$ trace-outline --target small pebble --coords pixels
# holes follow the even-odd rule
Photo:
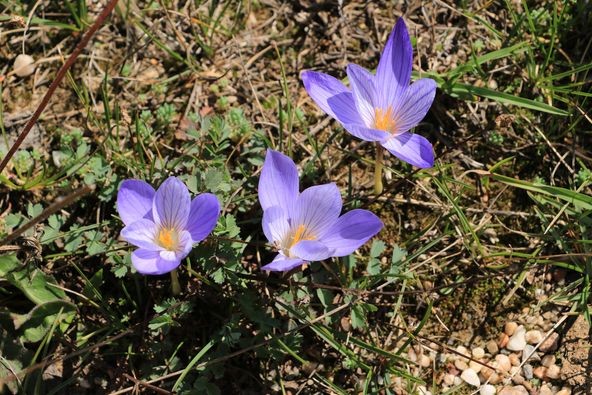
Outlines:
[[[473,358],[478,359],[480,359],[484,357],[485,355],[485,351],[484,349],[480,347],[477,347],[472,350],[472,354]]]
[[[497,354],[499,351],[498,345],[497,344],[494,340],[490,340],[486,345],[486,348],[489,353],[493,355]]]
[[[458,370],[463,371],[467,369],[469,367],[467,363],[467,362],[464,361],[466,360],[458,359],[454,361],[454,365]]]
[[[518,327],[517,323],[516,323],[512,321],[506,323],[504,329],[504,333],[508,335],[508,336],[512,336]]]
[[[504,387],[499,393],[499,395],[529,395],[528,391],[525,387],[521,385],[516,385],[518,386],[508,387]]]
[[[418,394],[421,395],[431,395],[431,392],[427,390],[426,386],[420,385],[417,387]]]
[[[419,363],[421,367],[427,368],[431,366],[431,362],[430,358],[426,355],[421,355],[419,359]]]
[[[561,369],[558,365],[553,364],[547,368],[546,375],[546,377],[551,379],[554,380],[558,379],[560,377],[560,373]]]
[[[470,361],[469,364],[469,368],[473,369],[476,373],[479,373],[483,367],[483,365],[479,363],[474,361]]]
[[[465,347],[461,345],[460,344],[457,348],[456,346],[456,351],[461,354],[466,356],[470,355],[469,352],[469,350]],[[456,357],[465,359],[464,358],[457,355]]]
[[[559,336],[557,333],[553,332],[540,346],[539,349],[541,352],[546,353],[557,350],[557,344]]]
[[[501,333],[498,339],[498,340],[497,344],[499,348],[505,348],[509,341],[509,337],[507,334],[503,333]]]
[[[510,369],[512,365],[508,356],[502,354],[498,354],[497,356],[496,354],[495,360],[500,371],[504,372],[508,372]]]
[[[559,391],[555,394],[558,395],[571,395],[571,389],[564,387]]]
[[[556,359],[554,355],[545,355],[542,359],[541,364],[547,368],[552,365],[555,364]]]
[[[551,390],[547,384],[542,384],[539,390],[539,395],[553,395],[553,391]]]
[[[459,376],[455,376],[454,379],[454,383],[453,381],[454,386],[458,386],[462,384],[462,380]]]
[[[545,377],[546,373],[547,367],[541,366],[539,366],[533,369],[533,375],[539,379],[543,379]]]
[[[531,380],[533,377],[533,369],[532,365],[528,364],[525,364],[522,368],[524,376],[527,380]]]
[[[460,377],[463,380],[467,383],[478,388],[481,384],[480,380],[477,374],[473,369],[467,368],[467,369],[463,371]]]
[[[35,69],[34,59],[29,55],[23,54],[19,54],[15,59],[13,67],[13,70],[16,75],[20,77],[25,77],[30,75],[34,73]]]
[[[456,376],[448,373],[444,375],[443,379],[444,383],[448,385],[448,386],[452,386],[454,384],[454,380]]]
[[[535,347],[531,345],[527,344],[524,349],[522,353],[522,362],[529,361],[540,361],[540,357],[538,353],[535,351]]]
[[[493,385],[489,384],[486,384],[481,387],[479,392],[480,394],[481,395],[492,395],[496,394],[496,389]]]
[[[530,330],[525,333],[525,338],[527,343],[530,344],[535,345],[543,341],[544,336],[543,335],[539,330]]]
[[[526,345],[525,333],[526,332],[523,326],[519,326],[515,331],[513,335],[512,335],[507,343],[506,348],[511,351],[522,351]]]
[[[520,363],[520,359],[517,354],[513,353],[508,356],[508,357],[512,366],[518,366]]]

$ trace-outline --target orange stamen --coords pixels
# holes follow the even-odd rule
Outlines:
[[[172,251],[177,249],[178,243],[178,237],[177,232],[173,229],[169,229],[163,228],[158,232],[157,240],[158,244],[166,249]]]
[[[317,239],[313,235],[307,234],[307,230],[305,226],[303,225],[299,225],[295,232],[290,238],[290,242],[288,246],[288,250],[289,249],[299,242],[303,240],[313,240]]]
[[[393,110],[391,106],[388,106],[386,110],[379,108],[375,108],[374,127],[376,129],[389,132],[394,132],[395,128],[395,121],[393,115]]]

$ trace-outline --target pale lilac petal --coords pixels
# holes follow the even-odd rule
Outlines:
[[[413,50],[406,26],[404,22],[403,18],[399,18],[394,28],[389,37],[382,54],[376,71],[377,105],[381,108],[386,108],[392,103],[392,99],[401,96],[409,84],[412,70],[412,64]]]
[[[152,204],[155,192],[153,187],[144,181],[133,179],[122,181],[119,188],[117,198],[117,209],[121,219],[126,226],[135,221],[143,218],[152,219]]]
[[[201,241],[209,235],[215,227],[220,214],[220,203],[215,195],[208,193],[203,193],[193,199],[190,206],[190,210],[186,229],[188,230],[194,243]]]
[[[299,182],[297,169],[293,161],[288,157],[274,150],[268,149],[259,181],[258,189],[259,201],[264,211],[271,207],[276,206],[283,207],[287,212],[288,216],[291,216],[292,208],[298,195]]]
[[[180,260],[186,257],[191,251],[193,247],[193,242],[191,234],[187,231],[181,231],[178,236],[179,238],[179,243],[177,249],[174,251],[163,250],[160,253],[161,258],[171,261],[176,259]]]
[[[437,84],[431,79],[425,78],[416,81],[408,87],[394,105],[395,123],[396,128],[395,133],[398,134],[406,132],[417,125],[425,116],[433,103],[435,96]]]
[[[332,255],[337,257],[349,255],[365,243],[382,229],[383,225],[381,221],[376,215],[369,211],[360,209],[355,209],[341,216],[327,233],[320,241],[329,249],[335,249]]]
[[[191,201],[188,189],[183,182],[175,177],[170,177],[163,182],[156,192],[153,204],[153,213],[156,224],[168,229],[184,229],[187,223],[190,210]]]
[[[326,259],[332,256],[334,249],[330,249],[324,244],[318,241],[308,240],[302,240],[294,245],[290,250],[290,255],[299,257],[307,261],[318,261]]]
[[[414,166],[421,168],[428,168],[433,166],[434,162],[434,155],[432,146],[430,142],[422,136],[408,132],[401,135],[394,136],[381,143],[388,151],[402,160],[409,163]]]
[[[305,261],[299,258],[289,258],[279,253],[272,262],[266,265],[261,268],[262,270],[273,271],[288,271],[293,269],[306,263]]]
[[[121,235],[127,242],[145,250],[156,251],[164,249],[155,242],[158,231],[157,225],[152,221],[145,219],[140,219],[123,228],[121,232]]]
[[[385,132],[381,130],[370,128],[360,125],[347,124],[342,126],[351,134],[365,141],[381,141],[387,139],[390,135],[390,133]]]
[[[365,69],[355,64],[349,64],[347,67],[347,73],[351,86],[355,104],[359,114],[362,119],[365,126],[370,127],[374,124],[375,108],[374,102],[376,97],[376,92],[373,80],[374,76]]]
[[[280,242],[290,231],[290,224],[286,212],[279,206],[273,206],[264,211],[263,215],[262,224],[264,233],[269,242],[272,243]]]
[[[141,274],[156,275],[167,273],[178,267],[180,263],[180,260],[166,260],[161,257],[158,251],[150,251],[142,249],[136,249],[131,256],[132,263],[136,270]]]
[[[318,239],[323,237],[325,233],[335,222],[339,216],[342,206],[342,200],[338,187],[333,183],[314,186],[310,187],[303,191],[298,198],[295,209],[295,214],[291,223],[294,228],[303,225],[309,235]]]
[[[359,115],[355,105],[352,93],[337,79],[326,74],[312,71],[304,71],[301,75],[306,91],[316,104],[326,113],[343,124],[362,124],[363,122]]]

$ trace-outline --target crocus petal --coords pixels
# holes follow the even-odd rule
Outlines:
[[[273,206],[284,207],[287,211],[288,216],[290,216],[293,205],[298,195],[298,184],[299,182],[297,169],[293,161],[288,157],[274,150],[268,149],[259,181],[258,189],[259,199],[261,205],[264,211]]]
[[[273,271],[288,271],[293,269],[306,263],[305,261],[299,258],[289,258],[279,253],[272,262],[266,265],[261,268],[262,270]]]
[[[343,124],[361,124],[362,121],[359,115],[351,92],[337,79],[329,75],[323,73],[311,71],[304,71],[301,75],[306,91],[316,104],[326,113]]]
[[[138,249],[133,252],[131,257],[132,263],[136,270],[141,274],[158,275],[167,273],[178,267],[180,263],[180,260],[164,260],[157,251],[150,251],[142,249]]]
[[[430,142],[422,136],[408,132],[395,136],[394,136],[381,143],[388,151],[402,160],[409,163],[414,166],[421,168],[428,168],[433,166],[434,162],[434,155],[432,146]]]
[[[191,235],[194,244],[206,238],[212,231],[215,227],[220,214],[220,203],[215,195],[208,193],[203,193],[193,199],[190,206],[190,210],[187,225],[187,229]]]
[[[145,219],[140,219],[123,228],[120,235],[128,242],[140,248],[151,251],[158,251],[163,249],[162,247],[155,243],[155,241],[158,231],[157,225],[152,221]]]
[[[431,79],[425,78],[416,81],[408,87],[394,105],[394,112],[396,115],[395,121],[396,129],[395,133],[398,134],[406,132],[417,125],[425,116],[432,105],[435,95],[437,84]]]
[[[169,229],[184,229],[187,223],[190,210],[191,201],[188,189],[183,182],[175,177],[170,177],[163,182],[156,192],[153,204],[153,213],[156,224]]]
[[[318,261],[326,259],[333,255],[334,250],[329,248],[324,244],[318,241],[308,240],[302,240],[294,245],[290,250],[290,255],[299,257],[307,261]]]
[[[193,247],[193,242],[191,234],[187,231],[181,231],[179,234],[179,241],[178,248],[174,251],[170,251],[164,250],[160,252],[161,258],[168,260],[173,260],[175,259],[180,260],[186,257],[191,251]]]
[[[386,139],[391,135],[388,133],[377,129],[369,128],[363,125],[346,124],[344,127],[349,133],[365,141],[381,141]]]
[[[117,209],[122,220],[125,225],[129,225],[133,222],[143,218],[152,219],[152,204],[155,192],[153,187],[141,180],[130,179],[122,182],[119,188],[117,198]]]
[[[285,210],[278,206],[273,206],[264,211],[262,222],[263,230],[266,237],[270,243],[280,242],[290,230],[290,223]]]
[[[374,102],[376,95],[375,87],[373,80],[374,76],[365,69],[355,64],[349,64],[347,67],[347,73],[351,86],[355,104],[359,114],[362,119],[365,126],[370,127],[374,124],[375,108]]]
[[[382,108],[387,108],[392,102],[392,98],[400,97],[409,84],[411,75],[413,50],[406,26],[404,22],[403,18],[399,18],[394,28],[389,37],[382,54],[376,72],[376,83],[378,98],[378,106]]]
[[[342,206],[341,196],[338,187],[333,183],[314,186],[310,187],[303,191],[298,198],[295,209],[295,213],[291,223],[293,227],[303,225],[308,234],[318,239],[323,237],[325,233],[335,222],[339,216]]]
[[[348,256],[365,243],[382,229],[383,225],[381,221],[376,215],[369,211],[360,209],[355,209],[341,216],[327,233],[324,238],[319,241],[327,247],[334,250],[332,256]]]

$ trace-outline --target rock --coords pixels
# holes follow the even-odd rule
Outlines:
[[[35,69],[35,64],[34,58],[30,56],[25,54],[19,54],[15,59],[13,66],[13,73],[20,77],[25,77],[30,75],[34,73]]]
[[[522,362],[529,361],[540,361],[540,357],[538,353],[535,351],[535,347],[531,345],[527,344],[524,349],[522,353]]]
[[[555,364],[556,358],[554,355],[545,355],[542,359],[541,364],[547,368],[552,365]]]
[[[499,348],[505,348],[508,343],[509,339],[509,337],[507,334],[503,333],[501,333],[498,339],[498,340],[497,344]]]
[[[547,368],[546,375],[546,377],[551,379],[554,380],[558,379],[560,376],[561,368],[557,365],[553,364]]]
[[[526,332],[523,326],[521,326],[516,329],[514,333],[510,338],[507,343],[506,348],[511,351],[521,351],[525,348],[526,344],[525,334]]]
[[[479,394],[482,395],[492,395],[496,394],[496,389],[493,385],[489,384],[484,384],[480,389]]]
[[[422,385],[421,385],[417,387],[418,394],[421,395],[431,395],[433,394],[429,391],[428,391],[426,387]]]
[[[551,390],[547,384],[542,384],[539,390],[539,395],[553,395],[553,391]]]
[[[454,384],[454,380],[456,376],[448,373],[444,375],[443,380],[443,381],[446,385],[451,386]]]
[[[419,363],[421,367],[427,368],[431,366],[431,360],[427,355],[423,355],[423,353],[419,358]]]
[[[504,329],[504,333],[509,336],[512,336],[517,328],[518,328],[518,326],[515,322],[511,321],[506,323]]]
[[[475,387],[479,387],[481,383],[479,378],[477,374],[473,369],[469,368],[468,368],[462,372],[460,376],[462,380],[471,385]]]
[[[555,332],[554,332],[540,345],[539,349],[541,352],[546,353],[554,351],[557,349],[559,335]]]
[[[475,347],[477,348],[472,349],[472,354],[473,358],[478,359],[482,359],[485,355],[485,351],[484,349],[480,347]]]
[[[466,360],[458,359],[454,361],[454,365],[458,370],[463,371],[467,369],[469,367],[467,363],[467,362],[464,361]]]
[[[504,373],[509,371],[512,365],[508,356],[502,354],[498,354],[495,358],[499,370]]]
[[[461,345],[459,345],[456,349],[455,351],[465,356],[469,356],[470,355],[469,350],[465,347]],[[456,354],[456,358],[464,358],[457,355]]]
[[[530,330],[525,333],[525,338],[527,343],[530,344],[535,345],[543,341],[544,335],[543,337],[543,333],[538,330]]]
[[[522,368],[524,376],[527,380],[531,380],[533,377],[533,369],[532,365],[528,364],[525,364]]]
[[[517,354],[513,353],[508,356],[508,357],[512,366],[518,366],[520,363],[520,359]]]
[[[497,354],[499,351],[498,345],[497,344],[494,340],[490,340],[486,345],[486,348],[489,353],[493,355]]]
[[[483,366],[483,365],[475,361],[470,361],[469,364],[469,368],[473,369],[476,373],[478,373],[482,370]]]
[[[525,387],[521,385],[511,387],[507,386],[502,388],[502,390],[497,394],[502,395],[529,395],[528,391]]]
[[[571,395],[571,389],[564,387],[559,391],[554,395]]]
[[[543,379],[546,375],[546,373],[547,367],[541,366],[539,366],[533,369],[533,375],[539,379]]]

